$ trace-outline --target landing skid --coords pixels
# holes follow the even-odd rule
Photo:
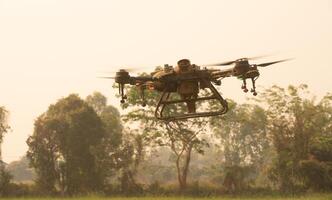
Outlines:
[[[208,81],[202,80],[210,90],[213,94],[211,96],[203,97],[198,97],[190,99],[188,99],[170,100],[171,92],[167,92],[169,88],[165,88],[160,98],[155,111],[155,117],[160,120],[169,121],[182,120],[192,118],[205,117],[222,115],[226,113],[228,110],[228,106],[227,101],[223,98],[212,84]],[[221,108],[219,111],[209,112],[192,113],[178,114],[171,116],[165,116],[164,113],[165,109],[167,105],[183,103],[190,102],[206,101],[207,100],[217,100],[220,104]]]

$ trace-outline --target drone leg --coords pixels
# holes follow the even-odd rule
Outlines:
[[[252,85],[253,89],[252,87],[251,91],[255,97],[257,95],[255,83],[256,79],[255,78],[251,78],[252,82]]]
[[[241,88],[241,90],[242,88],[244,92],[248,92],[248,90],[246,86],[246,80],[247,79],[243,78],[243,84]]]
[[[121,97],[121,98],[120,102],[123,103],[124,103],[126,98],[127,98],[124,94],[124,85],[119,83],[119,93]]]
[[[145,91],[145,86],[142,85],[140,88],[141,95],[142,101],[142,106],[145,107],[146,105],[145,94],[144,89]]]

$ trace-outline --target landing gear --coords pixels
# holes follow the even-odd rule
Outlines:
[[[257,95],[256,88],[256,83],[255,85],[256,80],[258,77],[254,78],[251,78],[252,85],[252,89],[250,91],[255,97]]]
[[[258,76],[254,77],[252,77],[250,78],[252,82],[252,89],[249,91],[255,96],[257,95],[255,81],[257,80]],[[241,88],[246,94],[248,91],[246,82],[246,78],[243,78],[243,83],[241,87]],[[247,78],[249,78],[248,76]]]
[[[248,91],[246,84],[246,79],[243,79],[243,86],[242,84],[241,88],[246,94]]]
[[[121,97],[120,103],[122,104],[126,102],[124,101],[128,98],[127,97],[124,92],[124,84],[119,83],[119,94]]]
[[[257,81],[258,75],[257,77],[251,78],[252,82],[252,87],[251,91],[255,97],[256,96],[257,96],[256,88],[255,83],[256,79]]]
[[[208,96],[202,97],[195,96],[191,98],[187,99],[172,99],[170,90],[168,87],[166,87],[160,98],[155,111],[155,117],[160,120],[169,121],[189,119],[190,118],[205,117],[221,115],[225,114],[228,110],[228,105],[227,101],[223,98],[212,84],[208,81],[201,79],[203,80],[198,80],[203,82],[210,91],[212,93]],[[208,101],[210,100],[214,100],[219,103],[218,110],[214,111],[205,111],[196,112],[195,107],[195,103],[199,101]],[[186,103],[188,108],[188,112],[187,113],[177,112],[173,112],[167,113],[166,110],[172,109],[172,105],[180,104],[181,103]]]
[[[147,88],[146,87],[145,85],[138,86],[140,87],[140,94],[142,101],[142,105],[141,103],[142,107],[144,107],[146,106],[145,92],[143,91]]]

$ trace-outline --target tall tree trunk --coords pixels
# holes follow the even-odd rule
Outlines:
[[[187,177],[188,175],[190,162],[191,158],[191,154],[193,145],[191,144],[184,150],[186,151],[182,153],[184,154],[179,154],[178,159],[177,157],[176,165],[178,174],[178,178],[180,189],[181,193],[182,192],[187,188]],[[181,160],[183,160],[183,166],[181,166]]]

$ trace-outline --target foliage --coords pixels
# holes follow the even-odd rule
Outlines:
[[[301,161],[299,169],[302,176],[303,176],[304,182],[306,187],[313,189],[317,191],[327,191],[332,189],[332,135],[328,136],[324,136],[316,137],[310,148],[310,155],[309,159]]]
[[[3,139],[5,133],[7,133],[10,127],[9,127],[7,119],[8,119],[8,112],[4,107],[0,107],[0,144],[2,143]],[[0,150],[0,160],[1,158],[1,148]]]
[[[316,137],[314,141],[312,143],[310,149],[310,154],[316,158],[317,160],[325,162],[332,162],[332,132],[328,135],[320,136]]]
[[[302,185],[302,175],[299,170],[301,161],[309,159],[311,147],[316,138],[331,133],[331,99],[328,95],[319,102],[317,103],[314,97],[311,98],[306,85],[301,85],[298,87],[290,86],[286,89],[276,86],[266,89],[257,101],[266,105],[267,107],[266,111],[268,118],[268,133],[275,150],[276,154],[270,167],[270,179],[275,182],[282,191],[290,191],[297,187]],[[305,165],[303,161],[303,167],[309,165],[308,161]]]
[[[115,200],[134,200],[132,199],[139,200],[181,200],[205,200],[208,198],[216,200],[235,200],[233,199],[240,200],[301,200],[305,199],[316,200],[328,200],[332,198],[332,194],[324,193],[319,194],[312,194],[292,196],[276,195],[274,194],[261,196],[257,195],[248,195],[228,196],[230,195],[222,196],[211,196],[207,195],[199,197],[192,195],[183,196],[178,195],[164,196],[150,196],[134,197],[136,198],[130,197],[112,197],[112,198],[96,195],[92,195],[84,197],[61,198],[64,200],[110,200],[108,199]],[[51,200],[55,198],[50,197],[27,197],[23,199],[30,200]],[[16,200],[21,198],[1,198],[4,200]]]
[[[9,163],[6,167],[7,171],[11,173],[13,177],[13,181],[16,182],[31,182],[34,180],[35,176],[35,174],[33,168],[29,167],[29,161],[27,157],[25,156],[23,156],[20,160]]]
[[[229,104],[229,112],[222,116],[211,118],[211,129],[217,137],[219,141],[218,144],[223,154],[223,161],[219,164],[223,170],[222,174],[224,178],[223,184],[227,190],[233,192],[242,190],[249,185],[250,179],[254,179],[255,176],[262,167],[264,163],[264,157],[268,147],[268,142],[266,126],[267,124],[267,117],[263,108],[259,107],[258,105],[242,104],[238,104],[231,100],[228,100]],[[217,105],[213,104],[210,104],[211,110]]]
[[[45,192],[37,194],[76,194],[99,193],[110,195],[167,195],[213,196],[222,194],[243,195],[257,195],[294,193],[308,191],[332,191],[332,97],[329,93],[320,100],[309,93],[306,85],[283,87],[276,86],[266,89],[256,98],[242,104],[229,100],[229,112],[222,116],[169,122],[156,120],[154,116],[154,111],[159,95],[153,91],[146,91],[147,106],[142,108],[138,89],[131,87],[127,90],[128,101],[122,105],[125,113],[122,117],[116,108],[107,104],[107,98],[100,93],[96,92],[88,96],[85,101],[74,95],[61,99],[36,119],[34,133],[28,140],[29,148],[28,156],[37,174],[37,190]],[[7,191],[17,195],[36,194],[35,187],[7,182]],[[171,105],[165,112],[182,111],[186,109],[185,105]],[[218,105],[213,102],[201,104],[199,108],[207,108],[215,110]],[[121,119],[125,122],[123,127]]]
[[[91,95],[87,96],[85,101],[91,106],[92,106],[95,111],[98,115],[101,115],[104,111],[107,106],[107,98],[99,92],[95,92]]]
[[[156,107],[159,96],[157,92],[151,91],[146,91],[146,98],[147,100],[145,108],[137,107],[143,102],[140,102],[139,93],[136,88],[132,87],[127,91],[128,101],[123,106],[123,108],[131,108],[128,113],[124,117],[125,121],[132,124],[136,123],[140,130],[142,135],[147,141],[151,141],[151,144],[155,146],[169,146],[175,157],[174,161],[176,166],[179,185],[181,189],[185,189],[187,182],[187,178],[191,157],[191,153],[193,149],[200,153],[203,153],[203,147],[207,145],[206,140],[198,137],[198,135],[205,132],[208,121],[204,119],[182,120],[172,122],[156,120],[154,116],[154,110]],[[178,107],[175,105],[171,105],[165,109],[166,115],[176,110],[180,111],[186,109],[182,106]]]
[[[0,107],[0,197],[6,195],[7,191],[8,193],[8,188],[12,177],[5,169],[4,162],[3,164],[1,150],[1,145],[3,141],[4,134],[7,133],[10,127],[9,127],[7,119],[8,119],[8,112],[4,107]]]
[[[116,170],[120,184],[120,191],[124,194],[135,194],[139,193],[142,189],[138,183],[136,183],[135,178],[139,166],[144,156],[144,139],[141,135],[133,133],[129,131],[123,131],[120,119],[120,115],[117,109],[113,106],[107,105],[107,98],[98,92],[94,92],[93,94],[88,96],[86,100],[96,111],[100,117],[103,123],[108,136],[103,144],[104,145],[108,155],[111,155],[105,163],[107,167],[113,166]]]
[[[8,196],[9,192],[10,184],[12,177],[9,173],[9,171],[8,173],[0,163],[0,197],[4,196]]]
[[[122,142],[122,136],[123,129],[118,109],[111,105],[107,105],[107,98],[99,92],[95,92],[91,95],[87,96],[86,101],[96,112],[101,120],[105,134],[102,140],[100,145],[95,149],[98,162],[96,166],[97,166],[99,171],[103,171],[105,172],[104,176],[108,178],[112,176],[115,172],[115,168],[119,168],[116,163],[118,158],[116,156]]]
[[[299,168],[300,172],[303,176],[304,180],[306,186],[315,190],[320,191],[328,190],[332,188],[332,164],[330,163],[328,164],[324,162],[320,162],[316,160],[304,160],[299,163]]]
[[[116,163],[117,168],[118,168],[120,173],[118,178],[120,182],[120,191],[124,194],[129,195],[138,194],[142,193],[143,190],[140,184],[138,184],[135,178],[137,174],[140,165],[144,158],[145,152],[145,148],[146,144],[142,135],[138,134],[134,134],[131,132],[125,132],[122,144],[119,149],[114,156],[117,158]]]
[[[94,191],[101,188],[104,182],[105,176],[105,172],[100,170],[101,166],[96,165],[99,163],[97,155],[101,152],[99,147],[105,137],[105,132],[101,120],[93,109],[76,95],[69,95],[68,97],[61,99],[55,104],[50,106],[47,112],[38,117],[36,121],[33,135],[28,138],[27,143],[29,147],[27,154],[32,166],[36,169],[37,177],[36,183],[44,192],[51,193],[55,192],[56,188],[60,188],[60,192],[68,194],[85,193],[90,191]]]

